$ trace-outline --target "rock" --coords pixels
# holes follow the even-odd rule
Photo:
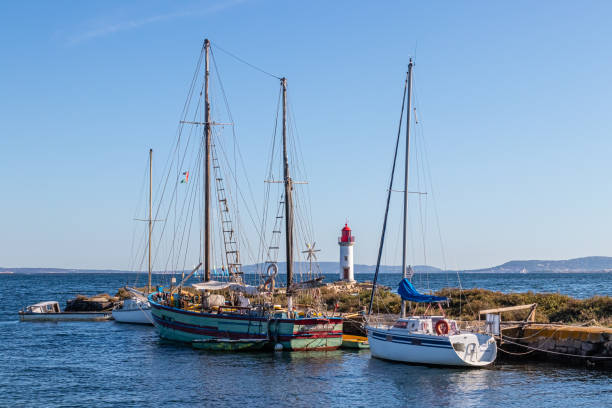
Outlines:
[[[73,299],[67,301],[65,311],[70,312],[89,312],[106,311],[110,310],[115,306],[115,302],[109,301],[109,297],[97,296],[92,298],[88,298],[84,296],[80,295]]]
[[[597,347],[592,343],[588,342],[584,342],[581,347],[581,351],[582,350],[586,352],[590,352],[592,351]]]

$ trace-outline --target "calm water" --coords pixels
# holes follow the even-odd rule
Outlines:
[[[42,274],[38,275],[0,275],[0,406],[161,406],[168,407],[199,406],[346,406],[363,407],[410,406],[505,407],[524,406],[551,407],[612,406],[612,373],[608,371],[567,368],[547,364],[517,365],[504,364],[482,370],[441,369],[406,365],[371,359],[368,352],[255,353],[229,354],[205,352],[160,341],[154,328],[118,324],[113,322],[19,323],[16,312],[22,305],[53,299],[63,302],[78,293],[114,292],[120,285],[134,281],[134,275],[59,275]],[[610,293],[612,289],[612,274],[529,275],[462,275],[463,287],[480,287],[502,291],[531,290],[567,293],[579,297]],[[429,284],[433,290],[446,285],[446,276],[430,275]],[[383,284],[394,286],[398,276],[383,275]]]

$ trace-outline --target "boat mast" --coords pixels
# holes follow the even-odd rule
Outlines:
[[[403,118],[404,107],[405,105],[408,82],[408,74],[407,72],[405,83],[400,113],[400,117],[396,141],[392,168],[388,191],[384,218],[376,266],[372,287],[372,291],[368,309],[368,317],[372,312],[373,302],[376,291],[377,283],[380,267],[384,243],[387,225],[390,203],[395,173],[399,143],[401,135],[401,129]]]
[[[403,278],[407,278],[407,263],[406,259],[407,245],[407,229],[408,207],[408,199],[409,161],[410,133],[410,121],[411,99],[412,77],[412,73],[413,63],[411,58],[408,67],[408,92],[406,108],[406,144],[405,167],[404,197],[403,212],[403,235],[402,258],[402,268]],[[406,303],[402,298],[401,305],[401,317],[406,317]]]
[[[150,149],[149,154],[149,189],[149,213],[148,222],[149,226],[148,243],[148,280],[147,293],[151,293],[151,275],[152,271],[151,266],[151,247],[152,225],[152,159],[153,151],[154,150]]]
[[[292,196],[292,181],[290,177],[287,150],[287,101],[286,97],[287,89],[287,81],[285,77],[281,78],[283,112],[282,127],[284,180],[285,192],[285,210],[286,242],[286,262],[287,282],[286,286],[287,290],[288,313],[290,316],[293,306],[293,302],[291,290],[293,271],[293,219]]]
[[[205,129],[204,133],[205,139],[205,188],[205,226],[204,243],[205,247],[204,254],[204,280],[209,282],[210,278],[210,219],[210,202],[211,188],[210,186],[211,148],[210,105],[209,100],[209,60],[210,42],[206,38],[204,42],[205,52]]]

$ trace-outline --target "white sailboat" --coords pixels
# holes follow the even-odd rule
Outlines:
[[[145,324],[153,325],[153,321],[151,313],[151,307],[146,295],[151,292],[151,254],[152,216],[152,158],[153,152],[150,148],[149,153],[149,216],[147,220],[149,229],[148,234],[148,283],[146,289],[146,293],[142,293],[132,288],[125,288],[131,293],[131,298],[123,301],[121,305],[112,310],[112,316],[115,321],[122,323]]]
[[[376,269],[368,313],[368,324],[366,328],[372,356],[377,358],[408,363],[454,366],[463,366],[482,367],[490,364],[495,360],[497,352],[496,343],[492,335],[466,332],[461,331],[456,321],[445,317],[444,315],[430,316],[423,315],[406,317],[406,301],[421,303],[438,304],[447,301],[447,298],[420,294],[410,282],[408,275],[409,268],[406,264],[407,234],[408,185],[411,97],[413,63],[410,59],[404,93],[403,108],[406,101],[406,142],[403,223],[402,269],[404,277],[399,285],[398,292],[402,299],[401,316],[393,325],[374,324],[370,319],[382,253],[385,235],[400,135],[399,130],[397,139],[390,183]]]
[[[121,323],[145,324],[152,325],[151,307],[144,293],[139,292],[132,288],[127,288],[131,293],[131,298],[124,300],[121,306],[112,310],[112,315],[114,320]]]

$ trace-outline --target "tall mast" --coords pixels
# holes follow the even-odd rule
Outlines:
[[[403,214],[403,235],[402,258],[402,268],[403,278],[407,278],[407,262],[406,258],[407,246],[407,229],[408,207],[408,199],[409,161],[410,135],[410,122],[411,100],[412,76],[413,63],[411,58],[408,67],[408,92],[406,108],[406,144],[405,167],[404,197]],[[401,317],[406,317],[406,302],[402,299],[401,306]]]
[[[292,196],[292,181],[290,177],[287,149],[287,101],[286,97],[287,91],[287,82],[286,78],[281,78],[282,92],[283,113],[282,126],[283,154],[284,164],[283,162],[284,173],[285,197],[286,252],[287,290],[288,313],[291,314],[293,303],[292,294],[290,289],[292,284],[293,270],[293,219]]]
[[[149,176],[150,174],[149,181],[149,211],[148,224],[149,228],[148,241],[148,280],[147,293],[151,293],[151,275],[152,271],[151,266],[151,247],[152,225],[152,159],[153,151],[154,150],[150,149],[149,154]]]
[[[387,225],[390,203],[395,173],[399,143],[401,135],[401,130],[408,83],[408,74],[407,72],[405,83],[401,109],[400,112],[400,117],[396,141],[392,168],[388,191],[384,218],[376,266],[373,282],[371,295],[368,310],[368,317],[372,312],[373,302],[376,291],[377,282],[379,273],[385,237]]]
[[[204,254],[204,273],[205,281],[210,281],[210,267],[211,263],[210,256],[210,208],[210,202],[211,188],[210,184],[211,152],[211,138],[210,115],[209,90],[209,60],[210,42],[206,38],[204,42],[205,52],[205,136],[205,187],[205,226],[204,243],[205,247]]]

